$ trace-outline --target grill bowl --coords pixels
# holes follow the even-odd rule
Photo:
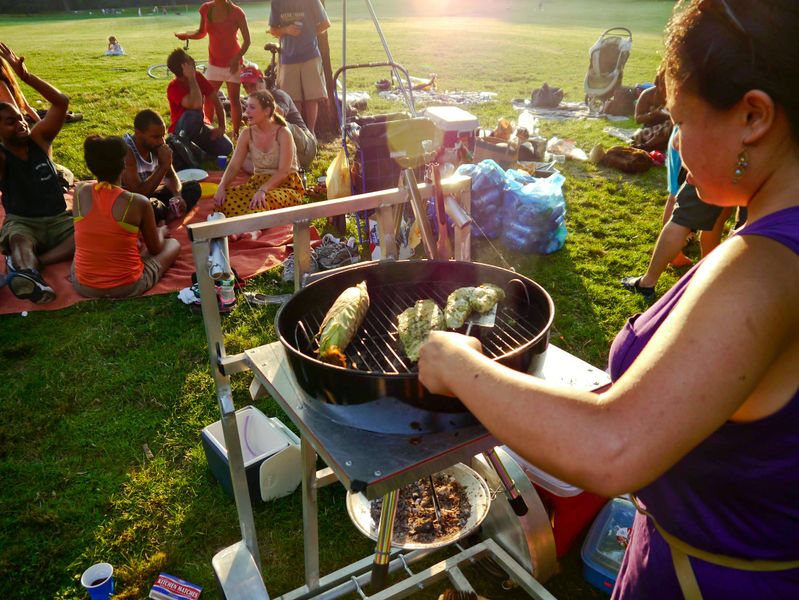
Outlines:
[[[419,299],[431,298],[444,308],[448,294],[459,287],[493,283],[505,289],[506,298],[499,306],[495,328],[490,329],[472,328],[472,335],[481,339],[485,354],[503,365],[522,371],[537,367],[548,344],[549,332],[554,316],[554,305],[548,293],[534,281],[509,270],[486,264],[455,261],[383,261],[357,264],[317,280],[298,292],[281,308],[276,317],[276,329],[298,383],[313,398],[326,404],[349,405],[391,399],[425,410],[452,413],[466,412],[465,406],[457,399],[431,394],[419,383],[417,368],[401,351],[396,332],[396,316]],[[326,312],[343,290],[366,280],[371,304],[363,324],[346,350],[348,368],[323,363],[315,357],[315,337]]]

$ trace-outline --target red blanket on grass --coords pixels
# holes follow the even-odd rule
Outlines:
[[[231,264],[241,278],[247,279],[272,268],[281,263],[289,253],[287,247],[293,240],[292,226],[287,225],[266,230],[255,241],[246,237],[229,244]],[[194,271],[194,262],[186,225],[206,220],[213,207],[212,198],[202,198],[192,211],[182,220],[173,221],[169,226],[171,236],[181,243],[181,251],[176,261],[165,273],[161,279],[146,295],[174,292],[191,285],[191,277]],[[71,260],[48,266],[43,270],[43,277],[58,295],[51,303],[38,305],[29,301],[17,299],[6,286],[0,289],[0,314],[8,314],[39,310],[57,310],[89,299],[79,295],[72,286],[69,277]],[[216,183],[221,179],[222,172],[212,172],[205,181]],[[319,240],[318,233],[311,227],[311,240]],[[0,223],[5,217],[5,212],[0,204]],[[71,193],[67,197],[67,204],[71,209],[72,197]],[[241,176],[241,183],[246,179]]]

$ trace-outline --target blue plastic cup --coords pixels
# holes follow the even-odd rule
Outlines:
[[[219,168],[221,169],[225,169],[227,165],[228,157],[225,155],[220,155],[218,156],[217,157],[217,163]]]
[[[88,592],[90,596],[91,600],[109,600],[114,591],[113,566],[108,563],[98,563],[85,570],[81,577],[81,583]]]

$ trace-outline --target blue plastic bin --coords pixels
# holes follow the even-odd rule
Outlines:
[[[611,595],[618,575],[626,548],[626,544],[635,515],[635,508],[632,502],[625,498],[618,497],[613,499],[604,506],[592,525],[582,546],[581,555],[584,564],[583,571],[584,578],[593,586]]]

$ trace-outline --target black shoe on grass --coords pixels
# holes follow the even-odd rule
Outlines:
[[[56,295],[53,289],[47,284],[36,270],[32,269],[21,269],[13,272],[7,282],[10,290],[18,299],[29,300],[38,304],[43,304],[48,303],[55,299]]]
[[[643,287],[639,284],[642,278],[641,276],[630,276],[622,278],[621,282],[622,286],[629,290],[641,294],[647,301],[651,301],[655,299],[656,295],[654,287]]]

